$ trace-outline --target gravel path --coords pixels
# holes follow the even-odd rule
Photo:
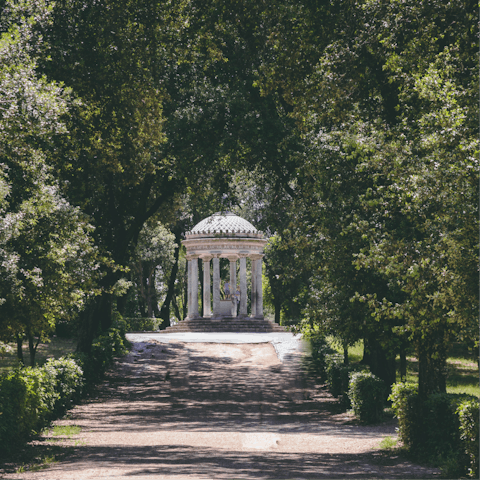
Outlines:
[[[335,400],[322,388],[304,379],[300,372],[301,341],[290,334],[282,334],[274,339],[271,334],[242,335],[222,334],[215,339],[196,334],[194,339],[163,334],[155,336],[133,335],[134,347],[130,354],[120,360],[99,389],[97,398],[92,398],[70,411],[68,417],[55,423],[82,427],[80,433],[69,438],[45,436],[32,447],[55,455],[59,461],[44,470],[4,475],[4,479],[32,479],[67,480],[132,478],[137,479],[236,479],[393,478],[433,478],[438,476],[438,470],[411,464],[395,454],[379,451],[379,442],[387,435],[395,436],[395,423],[391,421],[378,426],[357,426],[349,415],[337,412]]]

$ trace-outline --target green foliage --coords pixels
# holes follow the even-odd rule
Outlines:
[[[59,140],[67,132],[64,121],[70,101],[69,91],[62,85],[38,73],[38,63],[46,48],[39,30],[51,24],[51,7],[45,2],[8,2],[3,3],[0,22],[0,114],[2,121],[0,136],[0,255],[3,259],[0,268],[0,337],[9,340],[14,335],[27,336],[32,342],[34,337],[44,340],[53,329],[57,318],[72,318],[93,289],[92,281],[97,267],[96,252],[91,236],[92,228],[84,214],[65,199],[60,192],[59,184],[49,162]]]
[[[466,395],[444,394],[431,394],[423,403],[417,392],[416,385],[399,383],[394,385],[389,399],[399,421],[399,437],[405,446],[416,458],[427,459],[442,467],[445,475],[464,475],[468,469],[471,473],[477,468],[478,458],[478,399],[466,399]]]
[[[50,359],[41,367],[34,368],[30,367],[17,369],[10,373],[0,377],[0,453],[7,454],[17,447],[33,432],[37,431],[44,426],[46,422],[62,414],[78,400],[87,387],[92,387],[94,383],[102,378],[105,371],[115,358],[126,353],[128,343],[120,329],[112,327],[109,331],[97,338],[92,346],[91,354],[74,354],[69,357],[56,359]],[[119,327],[122,319],[118,316],[116,327]]]
[[[125,339],[121,334],[120,330],[112,327],[105,333],[96,338],[92,344],[89,360],[94,368],[90,368],[90,373],[92,374],[96,381],[103,377],[103,375],[106,370],[113,362],[115,358],[124,355],[128,351],[125,343]]]
[[[127,331],[129,332],[134,331],[153,331],[158,330],[162,322],[162,319],[152,318],[125,318]]]
[[[83,384],[83,373],[81,369],[72,359],[61,358],[56,360],[49,360],[43,367],[18,369],[7,375],[0,377],[0,452],[7,454],[17,447],[22,442],[34,431],[38,431],[47,421],[64,412],[81,393]]]
[[[345,408],[350,408],[350,399],[348,393],[349,390],[350,376],[353,372],[364,371],[368,370],[367,366],[357,364],[347,365],[343,362],[343,355],[332,353],[334,354],[325,354],[325,360],[326,382],[331,394],[336,397],[340,397],[341,405]]]
[[[59,415],[67,409],[79,398],[82,393],[84,381],[83,372],[79,365],[71,358],[61,358],[57,359],[49,359],[40,369],[44,371],[52,378],[51,382],[54,386],[54,390],[56,395],[56,400],[52,410],[54,415]]]
[[[326,364],[326,379],[331,394],[336,397],[345,394],[348,390],[349,378],[349,374],[351,370],[351,367],[343,363],[343,356],[339,354],[332,354],[326,356],[325,360]]]
[[[381,441],[379,445],[381,449],[390,450],[396,447],[398,439],[397,441],[397,439],[390,436],[387,436]]]
[[[76,353],[71,356],[81,367],[84,372],[85,383],[88,390],[102,379],[108,367],[113,363],[115,359],[127,353],[130,345],[125,336],[125,330],[126,324],[123,319],[119,316],[115,326],[109,329],[103,334],[95,338],[93,342],[89,353]]]
[[[456,412],[459,418],[460,424],[460,438],[463,449],[468,458],[468,475],[473,478],[478,478],[479,468],[479,404],[478,400],[465,400],[457,408]]]
[[[348,395],[353,410],[356,416],[361,422],[368,423],[375,423],[381,420],[383,415],[386,387],[385,383],[374,375],[370,373],[357,372],[351,375],[349,384]]]
[[[53,429],[51,434],[54,436],[65,436],[70,438],[74,435],[78,435],[81,431],[81,427],[74,425],[56,425]]]
[[[408,399],[418,393],[418,387],[416,384],[403,382],[399,382],[392,385],[390,394],[388,399],[392,404],[392,408],[399,423],[399,438],[408,449],[410,445],[409,440],[411,436],[409,432],[410,427],[406,420],[408,416],[407,410],[408,412],[409,406]]]

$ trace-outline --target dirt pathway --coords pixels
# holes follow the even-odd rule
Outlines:
[[[387,435],[396,435],[394,422],[371,427],[353,425],[344,414],[335,413],[335,402],[326,391],[302,380],[297,363],[281,364],[271,343],[249,344],[177,343],[162,344],[150,341],[135,344],[133,351],[119,362],[99,390],[98,396],[74,408],[65,419],[55,423],[82,427],[80,433],[62,441],[55,437],[46,437],[38,442],[37,448],[54,452],[59,460],[44,470],[4,475],[4,479],[32,479],[67,480],[132,478],[138,480],[151,479],[240,479],[263,478],[267,479],[362,478],[433,478],[438,476],[438,470],[414,465],[395,455],[378,450],[379,442]]]

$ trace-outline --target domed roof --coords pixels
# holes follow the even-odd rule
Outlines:
[[[226,234],[251,234],[255,236],[261,234],[250,222],[230,212],[222,213],[217,212],[209,217],[205,218],[194,227],[187,235],[193,235]]]

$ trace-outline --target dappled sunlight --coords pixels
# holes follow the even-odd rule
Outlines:
[[[75,425],[81,428],[80,434],[74,436],[75,447],[65,445],[63,454],[56,455],[63,460],[49,469],[51,478],[66,480],[81,478],[94,479],[105,477],[162,478],[168,479],[183,478],[338,478],[423,478],[435,476],[435,470],[413,465],[399,457],[379,450],[379,444],[384,437],[395,435],[395,422],[387,422],[380,425],[361,426],[352,421],[352,417],[339,411],[337,402],[322,385],[317,385],[306,375],[299,357],[292,357],[289,362],[281,364],[271,343],[249,344],[216,344],[171,342],[161,343],[152,342],[135,343],[132,351],[119,361],[90,399],[73,409],[61,423]],[[43,448],[53,445],[51,437],[43,439]]]

